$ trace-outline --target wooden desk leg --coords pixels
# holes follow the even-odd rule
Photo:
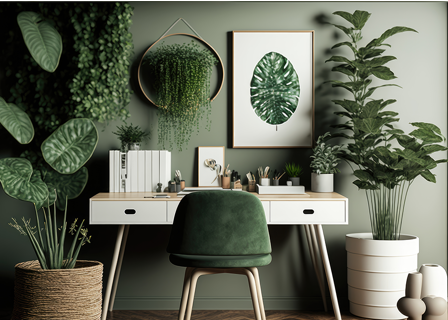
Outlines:
[[[317,239],[319,244],[321,255],[326,273],[328,286],[329,288],[334,312],[336,320],[342,320],[339,307],[338,300],[335,287],[330,263],[326,246],[322,225],[314,225],[315,231],[317,235]]]
[[[118,282],[121,270],[122,263],[126,246],[128,236],[130,227],[130,225],[126,225],[124,231],[124,233],[121,245],[118,261],[117,267],[114,278],[114,282],[113,284],[111,297],[109,307],[109,311],[112,311],[115,299],[116,292],[117,290]]]
[[[104,298],[101,320],[106,320],[111,294],[112,285],[115,277],[116,272],[117,262],[119,258],[119,252],[121,255],[121,250],[120,250],[123,238],[123,234],[125,229],[125,225],[119,225],[118,230],[115,247],[111,265],[110,273],[109,274],[108,281]],[[130,226],[126,226],[128,230]],[[113,309],[113,302],[112,304],[111,303]],[[118,276],[117,279],[118,282]]]
[[[306,234],[309,249],[311,258],[318,282],[323,302],[325,312],[328,312],[327,300],[325,291],[324,274],[322,268],[322,262],[319,253],[317,240],[315,235],[314,228],[309,225],[304,225],[304,227]]]

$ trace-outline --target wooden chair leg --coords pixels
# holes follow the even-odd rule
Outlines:
[[[257,268],[255,267],[250,267],[252,268],[248,268],[252,273],[254,277],[256,286],[258,299],[259,307],[261,315],[262,320],[266,320],[266,318],[263,300],[262,295],[261,286],[259,278],[259,273]]]
[[[195,268],[189,267],[187,267],[185,271],[184,281],[181,302],[178,315],[178,320],[184,320],[186,308],[190,290],[191,275],[194,269]]]
[[[260,307],[258,302],[258,298],[256,282],[252,273],[249,269],[243,268],[242,270],[247,277],[248,279],[253,305],[256,320],[262,320],[262,318],[260,312]]]

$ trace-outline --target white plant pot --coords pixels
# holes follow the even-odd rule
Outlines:
[[[419,244],[418,237],[407,235],[401,235],[399,240],[374,240],[371,233],[346,234],[347,265],[348,271],[348,293],[350,304],[350,312],[357,316],[372,319],[402,319],[406,317],[396,307],[398,299],[405,296],[406,281],[408,273],[417,271]]]
[[[311,173],[311,191],[316,192],[333,192],[334,190],[334,174],[323,174]]]

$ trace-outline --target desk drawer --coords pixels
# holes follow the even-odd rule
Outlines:
[[[146,224],[167,223],[167,201],[91,201],[90,220],[90,224]]]
[[[270,223],[273,224],[348,224],[347,215],[346,201],[271,201],[270,212]]]

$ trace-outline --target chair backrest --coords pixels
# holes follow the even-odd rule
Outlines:
[[[186,195],[181,201],[177,209],[173,223],[170,239],[167,249],[168,253],[199,255],[246,255],[267,254],[271,253],[271,245],[264,210],[260,200],[255,196],[247,192],[229,191],[201,191]]]

